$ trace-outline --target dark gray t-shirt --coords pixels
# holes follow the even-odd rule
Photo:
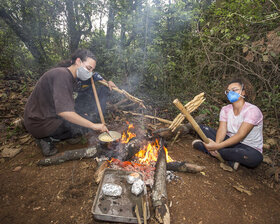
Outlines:
[[[75,105],[73,97],[73,85],[75,80],[71,72],[66,68],[59,67],[50,70],[43,74],[42,76],[36,84],[33,91],[29,97],[27,102],[25,106],[24,117],[24,124],[27,130],[36,138],[41,138],[49,136],[62,124],[62,119],[58,115],[59,113],[69,111],[75,111],[74,106]]]

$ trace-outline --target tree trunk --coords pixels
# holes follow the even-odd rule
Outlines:
[[[45,54],[44,50],[39,48],[40,44],[40,41],[36,39],[32,32],[28,27],[21,24],[10,15],[5,9],[1,7],[0,10],[0,18],[2,18],[5,22],[15,33],[26,46],[29,50],[37,63],[41,65],[45,65],[47,63],[48,59]]]
[[[76,16],[74,9],[74,4],[73,0],[67,0],[65,1],[67,13],[67,22],[69,38],[69,49],[72,54],[77,48],[78,48],[80,40],[81,35],[81,31],[78,29],[79,25],[76,20]],[[77,7],[75,10],[78,10]]]
[[[109,12],[107,26],[106,43],[106,45],[107,49],[111,49],[113,45],[113,36],[114,30],[115,14],[116,14],[115,7],[115,0],[111,0],[113,1],[110,1]]]

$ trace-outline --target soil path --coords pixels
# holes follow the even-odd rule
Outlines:
[[[206,166],[207,170],[203,173],[194,174],[176,173],[181,179],[168,183],[168,195],[172,224],[190,223],[203,224],[234,223],[275,224],[280,223],[280,199],[279,186],[274,186],[270,179],[265,178],[266,165],[262,164],[256,169],[248,169],[241,166],[237,171],[230,173],[221,169],[217,160],[191,148],[191,141],[194,139],[190,136],[180,140],[168,151],[174,160],[187,161]],[[0,165],[0,223],[7,224],[39,224],[51,223],[62,224],[81,223],[85,224],[94,223],[105,223],[94,220],[91,214],[91,208],[97,187],[92,178],[96,168],[96,162],[92,159],[67,162],[60,165],[45,167],[39,167],[35,164],[42,156],[36,146],[29,147],[24,146],[23,151],[13,159],[3,161]],[[236,190],[235,185],[241,185],[252,193],[251,196]],[[64,144],[59,148],[67,149],[75,147]],[[17,166],[21,166],[20,171],[13,171]],[[148,223],[157,223],[152,218]]]

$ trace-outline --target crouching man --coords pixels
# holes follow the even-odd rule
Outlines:
[[[44,73],[38,81],[25,106],[24,115],[24,124],[29,133],[36,139],[36,142],[41,149],[44,156],[50,156],[58,153],[53,142],[68,139],[81,135],[91,130],[103,132],[108,131],[107,127],[99,122],[97,123],[89,116],[90,112],[97,112],[92,90],[87,90],[87,94],[84,92],[79,94],[76,101],[76,107],[73,95],[74,88],[77,83],[86,82],[93,76],[95,79],[100,80],[104,79],[100,75],[92,75],[96,65],[96,57],[89,51],[85,49],[78,49],[72,56],[71,60],[68,61],[68,66],[54,68]],[[106,86],[108,91],[105,90],[99,91],[103,110],[105,110],[106,101],[109,90]],[[80,109],[83,105],[93,105],[88,107],[89,112]],[[110,81],[108,83],[110,89],[116,85]],[[86,101],[84,101],[82,96],[87,97]],[[78,108],[81,110],[76,110]]]

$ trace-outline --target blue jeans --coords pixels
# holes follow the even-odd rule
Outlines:
[[[263,156],[260,152],[253,148],[247,145],[240,143],[236,144],[229,147],[223,148],[219,150],[218,151],[222,157],[225,161],[236,162],[238,162],[243,165],[248,167],[253,168],[257,167],[262,161],[263,160]],[[214,141],[216,141],[216,130],[212,128],[202,125],[200,125],[200,127],[206,136]],[[211,155],[207,149],[203,146],[200,150],[206,153]],[[228,139],[229,137],[230,136],[226,136],[224,140]]]

